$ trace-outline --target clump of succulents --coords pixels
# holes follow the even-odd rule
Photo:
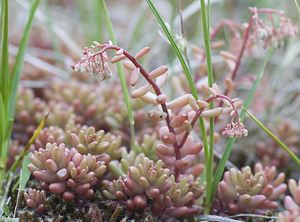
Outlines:
[[[58,145],[56,143],[52,144],[48,143],[44,149],[42,148],[32,154],[31,159],[32,163],[28,167],[34,177],[41,182],[44,189],[56,194],[60,194],[64,199],[69,200],[77,198],[83,198],[85,199],[93,197],[94,193],[93,189],[107,169],[106,168],[104,161],[98,161],[95,156],[88,154],[86,155],[80,154],[75,148],[69,149],[62,143]]]
[[[198,91],[204,94],[196,99],[182,80],[180,94],[170,98],[162,92],[162,87],[168,77],[168,67],[163,65],[148,73],[138,61],[150,51],[150,47],[143,48],[134,56],[119,46],[94,42],[92,46],[83,49],[83,57],[71,67],[76,71],[85,71],[103,80],[110,80],[112,73],[109,64],[122,61],[124,66],[129,72],[130,97],[150,106],[148,113],[137,111],[135,118],[140,124],[135,125],[139,132],[128,147],[128,134],[127,109],[120,98],[121,88],[99,88],[97,84],[90,84],[86,82],[58,82],[46,91],[43,110],[37,112],[39,121],[46,112],[50,113],[47,123],[50,127],[44,128],[32,146],[35,150],[31,156],[31,163],[28,167],[35,179],[39,182],[44,191],[29,189],[24,196],[26,204],[40,213],[45,210],[46,193],[81,207],[84,200],[94,198],[94,202],[89,202],[85,205],[99,215],[104,215],[106,211],[98,208],[108,201],[110,206],[116,209],[111,218],[117,213],[118,209],[125,209],[130,216],[149,212],[162,220],[177,218],[183,218],[203,212],[203,199],[210,199],[209,194],[203,195],[204,185],[200,179],[204,167],[200,159],[203,146],[207,149],[208,143],[200,140],[193,132],[199,118],[206,120],[222,116],[229,117],[229,121],[212,136],[219,137],[220,135],[237,138],[249,135],[248,131],[240,119],[238,111],[242,101],[226,96],[234,90],[234,81],[244,50],[252,47],[248,39],[255,40],[260,37],[266,47],[282,40],[284,36],[294,35],[297,31],[281,13],[264,9],[260,10],[253,8],[249,10],[253,13],[247,26],[237,26],[239,31],[244,31],[242,47],[238,58],[230,52],[224,51],[220,53],[228,64],[231,74],[225,81],[225,89],[222,93],[216,84],[197,84]],[[225,172],[223,180],[218,185],[215,210],[222,210],[222,214],[251,213],[264,213],[268,210],[278,209],[278,201],[287,188],[284,182],[285,177],[283,173],[278,174],[274,166],[263,167],[261,164],[257,164],[253,173],[250,167],[244,167],[241,171],[234,169]],[[259,14],[280,15],[280,26],[278,30],[273,27],[265,26],[259,18]],[[20,103],[20,108],[25,110],[28,117],[35,118],[34,107]],[[299,208],[297,200],[286,198],[287,210]],[[152,123],[150,130],[144,123],[147,117]],[[296,191],[294,182],[290,182],[293,196]],[[206,66],[202,65],[201,76],[206,72]],[[211,37],[214,38],[218,30],[214,30]],[[28,123],[38,124],[29,118]],[[29,94],[28,98],[32,101],[33,95]],[[200,57],[205,61],[205,53]],[[283,25],[289,26],[284,30]],[[210,105],[216,103],[215,107]],[[205,134],[205,129],[201,129]]]
[[[276,167],[267,167],[263,168],[261,164],[256,164],[255,167],[254,174],[249,166],[245,167],[240,171],[233,168],[226,172],[225,172],[223,180],[219,183],[218,187],[217,198],[223,206],[223,213],[231,214],[242,213],[263,213],[267,210],[274,210],[278,208],[278,204],[277,202],[281,196],[286,192],[286,184],[284,184],[285,175],[283,173],[277,174]]]
[[[34,131],[45,114],[47,106],[45,102],[39,98],[34,96],[33,90],[26,88],[21,88],[18,93],[16,108],[16,115],[15,119],[14,128],[13,138],[17,140],[22,144],[25,145],[30,137],[31,137]]]
[[[127,175],[124,175],[118,179],[111,182],[107,181],[104,181],[104,187],[103,194],[107,199],[118,200],[120,204],[124,204],[130,212],[138,211],[142,212],[149,208],[154,214],[162,216],[167,215],[171,217],[179,217],[191,215],[197,213],[200,209],[193,204],[202,194],[202,187],[194,180],[182,180],[178,183],[176,182],[174,177],[169,169],[163,167],[163,163],[160,159],[156,163],[155,162],[146,157],[140,159],[140,163],[134,165],[136,166],[129,166]]]
[[[290,191],[291,196],[286,196],[284,199],[284,206],[286,210],[282,213],[279,214],[279,220],[283,222],[298,221],[300,220],[300,181],[299,179],[298,184],[294,179],[290,179],[288,183],[289,193]]]
[[[68,132],[67,135],[68,139],[68,143],[78,150],[82,154],[86,154],[90,153],[90,154],[98,156],[102,155],[104,158],[105,154],[108,159],[107,163],[110,159],[119,159],[121,155],[120,150],[122,140],[121,136],[118,136],[110,133],[106,133],[102,130],[96,131],[94,127],[82,126],[79,132]]]
[[[37,213],[42,213],[46,211],[46,206],[45,201],[46,203],[46,193],[43,189],[42,191],[30,188],[28,188],[28,189],[24,194],[24,199],[27,206],[36,210]]]

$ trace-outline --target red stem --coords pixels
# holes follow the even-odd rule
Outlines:
[[[149,73],[138,63],[136,59],[123,49],[123,53],[135,66],[136,67],[140,69],[140,72],[146,80],[153,88],[157,96],[161,95],[162,93],[156,82],[149,78]],[[172,126],[171,128],[170,121],[170,116],[167,107],[165,103],[161,103],[163,104],[160,104],[162,109],[164,113],[166,113],[166,119],[167,126],[170,132],[176,135],[174,130]],[[101,50],[93,54],[92,57],[103,53],[108,50],[112,50],[119,51],[121,48],[117,46],[111,45],[102,45],[98,47],[103,47]],[[177,141],[173,144],[176,160],[180,160],[181,159],[180,154],[179,147]],[[175,165],[175,178],[178,178],[179,174],[179,170]],[[80,61],[84,61],[86,60],[82,60]],[[89,58],[85,59],[88,60],[88,59]]]
[[[214,100],[219,98],[227,100],[231,105],[234,111],[236,116],[238,116],[238,113],[234,105],[234,104],[230,98],[225,95],[216,95],[211,97],[210,97],[205,101],[208,103],[212,102]],[[191,123],[192,128],[193,128],[198,119],[205,108],[200,108],[196,113],[196,114],[192,120]],[[179,145],[179,149],[182,148],[186,141],[188,137],[190,132],[186,131]]]

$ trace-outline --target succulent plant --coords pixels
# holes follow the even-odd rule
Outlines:
[[[35,209],[36,212],[38,213],[42,213],[46,211],[46,203],[45,205],[46,199],[46,192],[43,190],[40,191],[35,189],[29,188],[25,191],[24,196],[25,202],[28,207]]]
[[[111,159],[119,159],[121,156],[121,152],[120,150],[122,138],[121,137],[110,133],[106,133],[102,130],[96,131],[94,127],[82,126],[78,133],[74,132],[67,132],[68,143],[74,147],[82,154],[87,154],[89,153],[97,156],[102,155],[104,159],[106,155],[107,163]]]
[[[229,171],[225,172],[223,180],[219,183],[218,188],[217,197],[221,202],[224,206],[225,209],[224,212],[230,214],[250,212],[263,213],[267,210],[273,210],[278,207],[278,203],[276,202],[280,197],[286,190],[286,184],[283,183],[285,178],[284,172],[277,175],[276,167],[267,167],[263,168],[261,164],[255,164],[255,171],[253,174],[250,167],[245,167],[240,171],[233,168]]]
[[[131,211],[143,211],[147,208],[151,208],[152,212],[158,215],[168,215],[172,217],[178,217],[190,215],[198,212],[198,209],[193,206],[194,201],[200,197],[202,193],[202,189],[194,183],[183,179],[179,183],[175,183],[175,179],[168,168],[163,168],[163,163],[160,159],[156,163],[152,160],[146,157],[142,157],[141,162],[133,166],[129,166],[127,175],[124,175],[118,179],[111,182],[109,181],[104,181],[103,196],[109,199],[116,200],[122,203]]]
[[[69,200],[77,198],[91,198],[94,193],[93,188],[101,177],[106,172],[106,167],[104,161],[97,161],[96,156],[89,154],[85,155],[79,154],[75,148],[69,149],[62,143],[58,145],[55,143],[48,143],[44,149],[40,149],[32,154],[31,159],[32,163],[28,167],[36,179],[40,181],[44,189],[56,194],[61,194],[64,199]]]
[[[282,222],[291,222],[295,221],[295,222],[300,220],[300,180],[298,180],[298,184],[294,179],[290,179],[288,183],[289,193],[290,191],[291,196],[286,196],[284,199],[284,205],[285,209],[287,210],[279,214],[279,220]]]
[[[35,140],[33,145],[32,146],[32,150],[38,150],[39,148],[43,148],[45,147],[47,143],[58,143],[56,144],[64,143],[65,139],[65,134],[64,130],[56,126],[50,126],[41,130],[41,131]]]
[[[47,105],[44,101],[34,96],[33,90],[26,88],[20,88],[17,99],[15,120],[13,134],[13,138],[17,140],[24,145],[28,142],[28,140],[31,136],[38,125],[43,116],[46,113]]]

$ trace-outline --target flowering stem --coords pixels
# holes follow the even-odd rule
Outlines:
[[[224,99],[228,101],[232,107],[234,112],[234,116],[238,117],[238,113],[236,109],[232,100],[228,97],[224,95],[216,95],[208,98],[205,102],[210,103],[217,99]],[[192,120],[191,123],[191,128],[193,128],[196,122],[199,118],[203,111],[204,111],[205,107],[198,109],[196,113],[196,114]],[[184,145],[187,139],[190,132],[186,131],[180,143],[179,144],[179,149]]]
[[[136,153],[135,147],[135,142],[134,115],[132,108],[132,106],[128,90],[126,83],[124,71],[120,63],[119,62],[115,65],[117,65],[118,74],[121,84],[122,90],[126,105],[128,113],[128,116],[130,128],[130,141],[131,147],[135,152]],[[106,5],[105,0],[100,0],[100,5],[102,10],[102,14],[104,14],[106,25],[108,30],[108,34],[110,39],[113,43],[113,44],[117,45],[117,41],[114,32],[113,27],[109,13],[109,12]]]
[[[155,81],[150,78],[149,79],[149,74],[136,59],[132,56],[125,50],[123,49],[122,48],[123,52],[123,55],[131,61],[134,65],[136,67],[140,69],[140,72],[145,79],[152,87],[154,91],[157,96],[161,95],[162,93],[159,87],[156,83]],[[121,48],[117,46],[113,45],[103,44],[105,45],[100,45],[101,49],[101,50],[96,52],[93,54],[88,58],[81,60],[80,62],[88,60],[99,55],[101,56],[103,53],[109,50],[113,50],[117,51],[121,50]],[[166,119],[165,119],[169,132],[173,133],[175,136],[175,132],[173,127],[171,127],[170,120],[170,116],[167,108],[166,103],[161,103],[163,104],[160,104],[163,111],[166,115]],[[176,159],[177,160],[181,159],[180,154],[179,148],[177,143],[176,141],[173,145]],[[178,178],[179,174],[179,170],[176,166],[175,169],[175,177]]]

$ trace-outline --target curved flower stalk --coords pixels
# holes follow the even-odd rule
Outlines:
[[[160,159],[155,163],[146,157],[144,157],[141,162],[135,166],[129,166],[127,175],[124,175],[120,178],[111,182],[107,181],[104,181],[104,187],[103,194],[106,198],[119,201],[119,203],[123,204],[131,211],[144,211],[147,209],[151,209],[153,213],[162,217],[167,214],[170,217],[179,217],[192,215],[200,211],[198,208],[194,206],[194,201],[202,195],[202,188],[195,181],[197,180],[189,180],[183,179],[180,183],[176,183],[174,178],[169,169],[163,167],[163,163]]]
[[[298,184],[294,179],[290,179],[288,183],[288,187],[291,194],[291,196],[286,196],[284,200],[284,206],[286,210],[282,213],[279,214],[279,220],[283,222],[294,221],[299,221],[300,219],[300,181],[299,179]]]
[[[217,195],[217,199],[222,203],[219,204],[223,205],[223,209],[225,214],[247,213],[263,213],[267,210],[275,210],[278,206],[277,200],[279,199],[281,195],[285,193],[286,189],[286,185],[284,182],[285,177],[284,173],[277,174],[276,167],[267,167],[263,168],[261,164],[255,164],[255,173],[252,173],[250,167],[245,167],[240,171],[233,168],[229,171],[225,172],[223,180],[219,183]]]
[[[232,100],[224,95],[219,95],[215,89],[217,87],[209,88],[210,96],[206,101],[196,101],[191,94],[185,94],[180,97],[170,101],[165,94],[162,93],[160,88],[166,80],[168,68],[166,66],[162,66],[149,73],[144,69],[138,61],[143,56],[148,53],[150,49],[146,47],[139,51],[135,56],[131,56],[127,51],[117,46],[109,44],[101,44],[95,41],[91,48],[85,48],[83,52],[84,56],[80,61],[74,63],[72,66],[73,70],[85,71],[106,80],[110,78],[111,72],[108,66],[108,62],[114,63],[126,59],[124,66],[131,71],[130,81],[130,85],[135,87],[131,92],[131,97],[140,99],[146,103],[159,106],[160,108],[149,112],[149,118],[155,121],[165,120],[167,126],[162,126],[159,131],[159,137],[163,143],[157,154],[168,166],[173,166],[176,179],[180,175],[180,171],[188,168],[188,161],[183,159],[186,155],[197,155],[201,150],[201,143],[194,141],[189,135],[199,117],[214,117],[219,115],[223,112],[223,108],[219,107],[212,110],[208,110],[208,104],[217,100],[224,100],[229,105],[232,112],[231,119],[223,134],[224,135],[238,137],[247,135],[247,131],[239,120],[238,114]],[[139,85],[139,78],[141,74],[148,83]],[[107,51],[116,51],[115,56],[110,59],[107,55]],[[184,110],[178,115],[179,110]]]
[[[65,200],[71,200],[77,198],[84,198],[82,199],[91,198],[94,194],[93,189],[106,170],[105,162],[101,161],[97,161],[95,156],[90,154],[86,155],[83,155],[77,152],[75,148],[71,149],[66,148],[64,144],[57,145],[56,143],[52,144],[48,143],[45,149],[40,149],[32,154],[31,159],[32,163],[28,165],[29,170],[30,170],[35,178],[40,181],[44,189],[48,190],[53,193],[62,195]]]
[[[44,213],[46,210],[46,192],[43,190],[38,190],[30,188],[28,188],[28,190],[24,192],[24,197],[26,205],[31,208],[36,209],[34,210],[38,213]]]

